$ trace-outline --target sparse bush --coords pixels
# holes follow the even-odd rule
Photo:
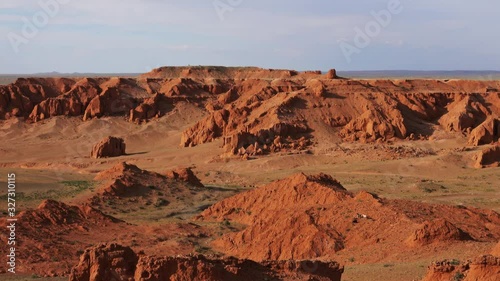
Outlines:
[[[461,272],[456,272],[456,273],[453,278],[453,281],[462,281],[465,277],[465,275]]]
[[[229,227],[231,224],[229,220],[225,219],[224,220],[224,221],[220,223],[224,226]]]
[[[199,245],[196,245],[194,249],[195,252],[201,254],[206,254],[209,250],[210,252],[210,248]]]

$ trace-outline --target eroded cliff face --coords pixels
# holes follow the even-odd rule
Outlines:
[[[140,256],[134,253],[132,249],[115,244],[102,244],[88,249],[82,254],[79,264],[73,268],[69,279],[71,281],[97,281],[120,280],[152,281],[173,280],[212,281],[227,281],[280,280],[284,281],[291,280],[301,281],[299,280],[340,281],[344,269],[335,262],[301,261],[271,261],[259,263],[248,260],[239,260],[234,258],[216,259],[209,259],[203,256],[152,257],[144,255]]]
[[[86,78],[80,79],[58,78],[19,79],[15,83],[0,87],[0,119],[22,117],[31,122],[36,122],[55,116],[78,116],[85,120],[107,116],[125,116],[132,122],[141,123],[163,116],[173,110],[178,102],[190,102],[206,110],[206,116],[200,120],[192,120],[193,125],[183,132],[179,145],[186,147],[194,146],[221,139],[228,153],[249,156],[281,151],[304,150],[314,143],[313,136],[321,132],[341,137],[345,141],[372,142],[400,139],[420,139],[428,137],[436,128],[465,135],[472,146],[494,143],[500,136],[500,81],[420,80],[350,80],[338,78],[333,70],[324,75],[319,72],[301,72],[286,70],[270,70],[255,68],[224,68],[220,67],[170,68],[166,67],[154,70],[137,78]]]
[[[489,255],[485,255],[463,262],[446,260],[434,263],[428,267],[428,272],[422,281],[443,281],[454,280],[473,281],[477,280],[486,281],[495,281],[500,279],[500,257]]]

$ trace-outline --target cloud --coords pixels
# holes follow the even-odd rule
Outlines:
[[[27,65],[40,71],[51,71],[55,69],[38,69],[46,67],[52,68],[51,61],[62,61],[57,67],[77,71],[114,71],[144,62],[137,70],[142,71],[143,65],[155,65],[159,62],[174,62],[178,64],[198,64],[202,63],[239,65],[248,64],[287,66],[300,69],[320,69],[337,64],[341,67],[356,69],[379,69],[388,66],[402,69],[432,62],[433,67],[452,68],[458,54],[464,65],[482,66],[475,58],[498,55],[500,40],[496,34],[496,12],[500,6],[497,1],[483,0],[479,6],[476,2],[457,3],[450,0],[433,1],[429,0],[412,1],[402,0],[405,10],[377,35],[359,58],[351,64],[346,63],[338,46],[339,42],[353,40],[356,26],[362,28],[373,18],[370,12],[386,8],[388,0],[365,0],[346,2],[319,0],[312,4],[306,0],[284,1],[245,0],[226,12],[222,21],[213,5],[213,1],[193,0],[174,1],[170,0],[68,0],[67,4],[61,5],[60,10],[29,44],[21,46],[22,50],[21,56],[5,59],[0,66],[0,72],[9,72],[13,67],[22,73]],[[41,11],[38,0],[19,0],[0,2],[0,34],[3,42],[0,46],[1,56],[9,57],[13,54],[5,39],[8,32],[20,33],[23,24],[21,17],[31,18],[34,13]],[[30,61],[21,65],[14,62],[24,60],[30,56]],[[219,0],[230,4],[230,0]],[[131,62],[123,62],[124,57]],[[393,55],[398,52],[398,59]],[[438,50],[449,50],[443,53]]]

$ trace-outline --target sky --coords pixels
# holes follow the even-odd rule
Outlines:
[[[494,0],[463,1],[451,0],[315,0],[181,0],[1,0],[0,5],[0,73],[28,74],[54,71],[68,73],[143,73],[160,66],[177,65],[202,65],[253,66],[302,70],[393,70],[500,70],[500,32],[497,24],[500,1]]]

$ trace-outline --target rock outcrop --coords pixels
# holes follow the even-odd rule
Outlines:
[[[160,174],[140,169],[137,166],[123,162],[114,166],[111,169],[100,172],[95,178],[95,180],[105,183],[97,190],[98,195],[94,196],[93,203],[109,200],[122,198],[141,197],[147,198],[153,191],[153,187],[167,185],[167,178]]]
[[[153,118],[159,118],[165,110],[163,111],[161,107],[168,103],[167,99],[162,95],[156,94],[151,98],[147,99],[141,104],[134,109],[131,109],[130,112],[129,121],[138,123],[142,121],[147,121]]]
[[[270,261],[259,263],[247,260],[240,260],[233,258],[218,260],[210,260],[203,256],[173,257],[162,257],[138,256],[129,248],[114,244],[102,244],[94,247],[87,249],[81,257],[78,265],[73,268],[69,281],[98,281],[121,280],[151,281],[174,280],[207,281],[251,281],[255,280],[298,281],[302,280],[335,281],[340,281],[344,269],[335,262],[303,261]]]
[[[358,117],[347,124],[341,131],[341,136],[350,141],[372,142],[382,138],[384,140],[398,138],[405,138],[407,135],[407,129],[404,123],[404,119],[400,111],[392,109],[384,112],[369,110],[366,111]]]
[[[468,144],[474,146],[490,144],[496,141],[500,138],[500,119],[493,117],[488,117],[484,122],[477,127],[472,130],[470,134]]]
[[[195,187],[204,187],[200,180],[194,173],[190,168],[180,168],[172,171],[168,171],[166,174],[167,177],[176,180],[183,181]]]
[[[190,169],[178,169],[169,173],[166,175],[141,169],[135,165],[124,163],[120,163],[109,169],[101,172],[94,178],[101,183],[96,189],[95,194],[89,199],[89,203],[99,209],[112,212],[114,208],[121,208],[126,209],[133,208],[144,209],[151,208],[156,209],[169,206],[171,202],[175,203],[176,211],[180,211],[196,200],[201,200],[197,196],[202,197],[205,190],[203,185],[200,181]]]
[[[428,271],[425,277],[422,281],[447,281],[451,280],[474,281],[493,281],[500,280],[500,257],[489,255],[481,256],[469,261],[462,262],[456,261],[451,261],[447,260],[433,263],[432,265],[428,267]]]
[[[126,145],[123,139],[110,136],[102,140],[97,144],[93,148],[91,152],[91,157],[96,159],[101,158],[116,157],[126,155]]]
[[[461,230],[451,223],[444,219],[437,219],[437,220],[425,222],[422,227],[418,229],[411,235],[407,241],[409,245],[413,247],[422,246],[429,244],[440,242],[471,240],[472,238],[466,233]]]
[[[327,72],[326,77],[326,79],[334,79],[338,78],[337,73],[336,75],[336,71],[335,69],[331,69]]]
[[[79,264],[72,269],[69,279],[71,281],[96,281],[121,280],[125,281],[132,280],[134,275],[138,259],[138,257],[132,249],[115,244],[102,244],[88,249],[81,255]]]
[[[41,102],[35,106],[33,110],[29,116],[29,118],[35,122],[46,119],[51,117],[63,115],[68,116],[80,116],[83,111],[83,106],[79,100],[75,97],[69,97],[67,98],[50,98]]]
[[[448,104],[448,112],[439,119],[439,122],[444,129],[451,132],[465,132],[475,128],[484,121],[484,120],[489,114],[488,106],[484,104],[483,97],[479,95],[458,95],[457,99]]]
[[[118,220],[104,214],[88,205],[78,206],[70,206],[61,202],[53,200],[45,200],[39,205],[37,209],[25,211],[19,214],[19,217],[25,219],[27,224],[29,224],[34,227],[44,225],[48,230],[51,226],[56,227],[74,227],[78,228],[80,224],[97,223],[103,224],[111,222],[118,222]]]
[[[84,121],[97,117],[97,118],[102,117],[108,115],[123,115],[129,112],[133,108],[135,107],[136,102],[133,97],[129,97],[122,92],[116,87],[111,87],[105,89],[102,93],[92,99],[89,104],[85,110],[83,117]]]
[[[476,161],[475,166],[476,168],[495,167],[496,167],[500,166],[500,144],[498,144],[491,147],[483,149],[476,157]]]
[[[500,237],[500,215],[495,212],[470,208],[427,204],[409,201],[382,199],[373,194],[362,192],[355,195],[345,190],[338,182],[328,175],[307,176],[301,173],[256,189],[239,194],[224,200],[205,210],[197,219],[205,221],[217,221],[248,226],[239,232],[226,234],[212,243],[215,249],[226,254],[259,261],[270,259],[274,260],[311,258],[332,259],[341,252],[343,256],[357,256],[358,262],[379,262],[396,252],[400,254],[413,251],[414,247],[437,246],[447,247],[465,240],[493,242]],[[371,256],[362,258],[358,255],[370,248]]]
[[[299,71],[254,68],[196,67],[162,67],[136,78],[41,78],[19,79],[14,83],[0,87],[0,119],[24,118],[30,122],[36,122],[58,116],[80,116],[84,121],[109,116],[120,116],[138,124],[168,115],[181,104],[187,103],[207,111],[206,117],[192,121],[192,125],[183,132],[180,143],[184,148],[220,140],[227,153],[245,157],[272,153],[305,152],[318,140],[334,140],[340,138],[345,141],[380,142],[401,139],[424,139],[432,136],[435,130],[442,130],[469,138],[469,145],[484,145],[497,141],[500,136],[500,99],[498,92],[500,85],[499,81],[425,80],[361,80],[339,79],[334,69],[323,75],[320,71]]]

